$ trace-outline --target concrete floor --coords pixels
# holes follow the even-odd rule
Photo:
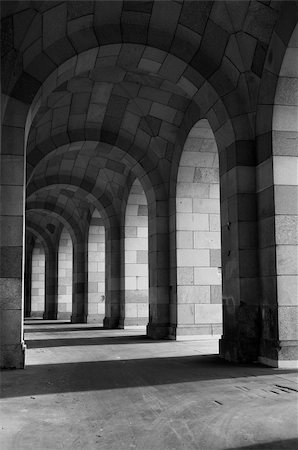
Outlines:
[[[194,342],[154,341],[147,339],[140,330],[104,330],[95,326],[36,321],[27,321],[25,329],[27,348],[25,370],[1,372],[2,396],[0,414],[0,450],[41,450],[46,449],[157,450],[192,449],[206,450],[229,449],[298,449],[297,371],[267,368],[260,365],[238,366],[224,362],[217,357],[217,342],[206,341]]]

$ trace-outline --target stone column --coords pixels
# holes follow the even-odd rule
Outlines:
[[[45,310],[43,318],[49,320],[57,320],[58,296],[58,254],[57,249],[52,246],[47,249],[46,254],[45,279]]]
[[[119,225],[116,224],[106,229],[106,271],[105,269],[106,277],[106,308],[104,322],[104,327],[109,328],[116,328],[119,326],[120,312],[120,229]]]
[[[74,245],[73,240],[65,227],[61,233],[58,250],[58,299],[57,318],[68,320],[71,318],[73,306],[74,280]]]
[[[87,282],[87,269],[88,265],[87,260],[87,244],[83,238],[78,241],[74,243],[73,252],[73,287],[72,304],[72,308],[71,323],[87,323],[88,307],[88,298],[86,290]]]
[[[273,77],[278,78],[276,89],[270,94],[266,89],[261,98],[264,105],[260,106],[259,114],[261,125],[258,129],[258,150],[257,185],[258,195],[259,243],[261,283],[261,301],[262,325],[259,358],[261,362],[275,367],[286,368],[298,368],[298,155],[297,150],[298,128],[298,101],[297,97],[298,69],[297,61],[298,55],[298,28],[297,24],[286,50],[284,46],[285,41],[282,26],[278,30],[281,35],[274,34],[273,38],[274,46],[286,51],[274,54],[275,59],[283,57],[282,67],[273,60],[271,65],[267,64],[265,75],[269,83]],[[295,14],[297,19],[298,11],[293,9],[286,27],[293,25]],[[272,111],[273,115],[269,114],[268,108]]]
[[[0,319],[1,323],[0,334],[0,368],[24,368],[23,314],[23,303],[24,295],[22,282],[23,276],[24,226],[24,126],[27,110],[27,106],[17,100],[9,99],[3,120],[0,162],[1,172],[0,181],[1,185],[0,198],[0,295],[1,301],[0,308]],[[8,99],[3,96],[2,101],[2,107]]]
[[[260,333],[260,301],[258,259],[258,243],[256,215],[255,173],[254,160],[255,156],[253,141],[240,141],[234,143],[220,152],[221,219],[223,300],[223,335],[220,341],[220,356],[228,360],[237,362],[248,361],[255,361],[258,356]]]
[[[147,326],[147,335],[155,339],[169,338],[170,312],[169,299],[170,301],[169,290],[169,228],[168,205],[166,201],[157,201],[156,203],[148,205],[148,209],[149,221],[148,225],[149,231],[149,322]]]
[[[24,280],[24,316],[26,317],[30,317],[31,313],[31,292],[32,270],[32,249],[33,251],[32,243],[27,242],[26,245],[25,257],[26,259],[25,265]]]

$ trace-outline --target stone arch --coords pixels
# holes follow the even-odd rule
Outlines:
[[[105,299],[106,295],[105,280],[105,231],[104,222],[98,210],[94,209],[89,225],[88,236],[88,313],[87,322],[103,325],[103,321],[105,317]]]
[[[222,294],[221,285],[221,260],[220,227],[219,176],[218,154],[216,142],[208,121],[202,119],[192,128],[184,145],[178,172],[176,195],[176,231],[177,289],[177,309],[173,306],[173,322],[177,321],[176,335],[177,339],[193,339],[213,336],[218,338],[221,333]]]
[[[32,265],[31,274],[31,317],[35,317],[42,318],[44,313],[45,307],[45,250],[43,245],[41,241],[37,238],[34,245],[32,252],[32,257],[31,261]]]
[[[45,252],[45,301],[43,317],[45,319],[56,319],[57,315],[57,284],[56,280],[57,274],[57,253],[55,247],[46,231],[26,217],[26,233],[31,233],[42,242]],[[31,262],[32,256],[32,248],[30,249],[26,249],[27,257]],[[31,289],[30,292],[30,299],[25,298],[26,302],[31,304]]]
[[[139,180],[135,179],[131,186],[126,205],[124,229],[124,275],[122,279],[122,297],[120,326],[127,327],[133,327],[146,326],[148,322],[149,291],[148,250],[148,206],[145,193]]]
[[[273,97],[269,98],[264,85],[260,93],[258,113],[258,161],[257,174],[259,241],[261,308],[263,323],[259,357],[260,361],[271,366],[288,368],[297,367],[297,347],[294,342],[298,340],[297,329],[297,298],[298,268],[297,247],[298,213],[297,204],[298,182],[298,100],[297,96],[298,82],[297,64],[292,64],[298,57],[298,11],[289,7],[284,12],[283,21],[277,25],[271,45],[280,42],[279,51],[274,54],[275,62],[273,66],[274,72],[268,75],[273,60],[267,61],[267,76],[276,87]],[[267,110],[267,115],[265,123],[263,119]],[[296,16],[296,27],[293,22]],[[286,16],[289,22],[285,24]]]

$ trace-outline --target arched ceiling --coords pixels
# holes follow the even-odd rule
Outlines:
[[[84,234],[83,221],[91,217],[95,207],[106,217],[120,216],[123,192],[132,179],[139,178],[150,202],[166,199],[173,165],[178,164],[180,153],[188,132],[200,118],[208,118],[219,145],[227,146],[236,139],[249,140],[253,135],[253,119],[256,108],[256,95],[268,46],[280,7],[278,2],[178,1],[2,1],[2,45],[3,93],[23,102],[29,110],[26,126],[27,192],[27,220],[45,229],[51,222],[58,230],[59,215],[63,214],[63,220],[69,219],[72,227]]]

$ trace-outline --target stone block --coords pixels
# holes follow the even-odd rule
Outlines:
[[[192,212],[193,210],[193,205],[192,207],[193,201],[191,198],[177,198],[176,201],[176,210],[178,213],[181,212]],[[194,211],[197,212],[201,212],[201,211]]]
[[[125,279],[125,289],[128,290],[136,290],[137,288],[137,281],[136,277],[130,277],[126,276]]]
[[[189,304],[206,303],[210,303],[210,286],[178,286],[177,289],[177,303],[180,304]]]
[[[180,4],[171,5],[163,2],[158,2],[153,4],[153,8],[151,18],[148,35],[148,44],[152,47],[161,48],[161,42],[164,50],[166,50],[170,47],[175,30],[177,26],[180,14],[181,8]],[[167,21],[165,23],[164,18],[167,17]],[[158,30],[164,30],[161,32]]]
[[[191,183],[199,180],[194,180],[195,169],[196,170],[198,170],[193,167],[180,166],[178,172],[178,178],[177,176],[178,183],[180,182],[184,182],[184,183],[188,182]]]
[[[184,267],[189,267],[193,266],[194,267],[209,266],[210,260],[209,252],[208,250],[186,249],[178,249],[177,252],[177,266]],[[197,284],[209,284],[208,282],[206,283],[194,283]]]
[[[143,264],[148,265],[148,251],[146,250],[137,250],[136,255],[136,263],[139,264]]]
[[[199,232],[194,232],[194,248],[207,249],[219,249],[220,247],[220,234],[219,232],[209,231],[197,231]]]
[[[149,307],[148,302],[144,303],[138,303],[137,306],[137,315],[140,319],[142,317],[144,318],[148,318],[149,312]]]
[[[287,276],[286,274],[281,276],[277,276],[277,297],[278,305],[289,306],[297,306],[298,288],[298,275],[293,275]]]
[[[138,239],[132,238],[126,238],[125,241],[125,247],[126,251],[148,250],[148,239],[144,238],[136,238]]]
[[[97,303],[88,303],[88,314],[97,314],[98,312],[98,307]]]
[[[257,166],[256,173],[256,184],[257,192],[259,192],[266,189],[271,187],[273,184],[273,182],[272,159],[270,158],[265,161]]]
[[[188,151],[182,153],[180,161],[180,166],[194,167],[197,168],[212,168],[214,163],[214,154],[209,152],[192,152]]]
[[[137,304],[131,303],[129,303],[125,305],[125,316],[129,318],[130,317],[137,317],[138,310],[137,309]]]
[[[221,324],[222,322],[222,306],[219,304],[212,304],[208,305],[202,304],[196,304],[195,307],[195,323],[198,324]]]
[[[137,230],[137,238],[148,238],[148,228],[146,227],[138,227]]]
[[[298,340],[298,309],[297,305],[295,306],[283,306],[278,308],[278,313],[279,335],[279,340]]]
[[[240,277],[245,277],[252,278],[257,276],[258,274],[258,259],[257,250],[258,249],[255,248],[251,249],[244,249],[239,251],[239,272]]]
[[[276,185],[297,185],[298,175],[298,158],[289,156],[273,156],[273,166],[274,180]]]
[[[196,168],[195,171],[194,178],[194,182],[205,183],[218,183],[219,181],[219,173],[218,169],[210,168]]]
[[[0,166],[1,174],[1,185],[17,185],[21,186],[23,184],[24,176],[24,164],[22,156],[12,155],[1,155],[1,162]]]
[[[23,230],[23,217],[2,216],[0,219],[0,246],[22,246],[23,242],[22,232]]]
[[[298,106],[298,78],[286,78],[280,77],[278,81],[276,90],[275,99],[275,103],[278,105],[290,105],[294,106],[294,105]],[[297,55],[298,57],[298,52]]]
[[[177,186],[177,197],[180,198],[201,198],[205,199],[210,197],[209,193],[210,189],[208,184],[200,183],[184,183],[180,182]]]
[[[125,254],[125,262],[128,263],[137,263],[137,251],[139,250],[131,251],[127,251],[126,249]]]
[[[15,279],[21,278],[22,274],[22,246],[18,247],[1,247],[0,252],[1,252],[0,267],[0,278],[17,278]]]
[[[0,309],[0,319],[1,323],[0,336],[1,345],[16,345],[21,342],[22,337],[21,334],[22,313],[21,309]]]
[[[4,216],[23,216],[23,186],[13,186],[5,185],[0,187],[0,197],[1,201],[0,206],[0,214]]]
[[[298,106],[279,105],[275,105],[273,112],[273,122],[272,127],[274,131],[284,131],[297,132],[298,112]]]
[[[222,304],[222,286],[220,285],[211,285],[210,288],[210,302],[213,304]]]
[[[194,281],[194,278],[193,267],[177,267],[177,284],[178,286],[189,285],[193,285]]]
[[[298,216],[292,215],[280,215],[275,217],[275,226],[276,244],[298,245]],[[297,202],[298,204],[298,197]]]
[[[219,184],[211,184],[209,187],[209,195],[210,199],[219,199],[220,197],[220,193]]]
[[[125,267],[125,273],[127,277],[133,277],[131,276],[142,277],[146,277],[148,274],[148,269],[147,264],[126,264]]]
[[[210,266],[215,267],[221,267],[221,250],[219,249],[211,249],[210,252]]]
[[[276,263],[277,275],[296,275],[298,272],[298,259],[297,246],[291,245],[276,245]]]
[[[289,156],[297,156],[297,147],[298,131],[274,131],[273,129],[272,134],[273,152],[275,156],[280,156],[284,155]]]
[[[195,234],[191,231],[177,231],[177,249],[193,249],[194,247],[194,243],[193,234]]]
[[[145,216],[126,216],[126,227],[130,226],[137,227],[145,227],[145,229],[148,225],[148,218]]]
[[[179,325],[182,324],[194,324],[195,322],[195,305],[191,304],[186,304],[188,305],[178,305],[177,308],[177,317]]]
[[[168,122],[173,123],[175,116],[177,111],[169,106],[163,105],[160,103],[153,102],[150,111],[150,115],[152,116]]]
[[[0,291],[1,305],[1,309],[21,309],[22,299],[22,283],[20,278],[0,278]]]
[[[177,230],[186,231],[208,230],[209,228],[209,218],[208,214],[204,214],[194,213],[195,214],[180,213],[177,217]]]
[[[258,237],[259,241],[259,247],[261,248],[265,248],[269,246],[271,246],[275,244],[275,222],[274,217],[268,217],[259,221],[259,233]]]
[[[194,270],[194,281],[195,285],[221,285],[221,271],[218,270],[218,268],[200,267],[195,267]]]
[[[62,4],[64,5],[59,5],[45,12],[43,16],[43,44],[44,48],[48,47],[58,40],[64,37],[66,33],[66,23],[67,15],[66,4]]]
[[[219,215],[220,209],[220,203],[218,199],[216,198],[204,199],[200,199],[197,198],[193,199],[193,212],[198,213],[218,213]]]
[[[209,217],[209,228],[210,232],[216,232],[214,231],[220,232],[220,215],[218,214],[210,214]]]

